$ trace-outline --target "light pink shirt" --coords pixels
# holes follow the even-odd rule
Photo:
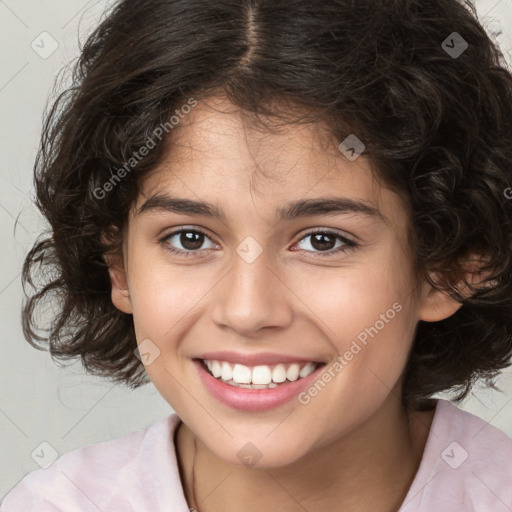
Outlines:
[[[9,492],[0,505],[1,512],[181,512],[189,512],[181,486],[174,443],[174,433],[181,420],[175,413],[156,422],[147,428],[110,441],[86,446],[63,455],[47,468],[33,471],[27,475]],[[460,409],[448,401],[439,399],[420,467],[399,512],[512,512],[512,441],[503,432],[474,415]]]

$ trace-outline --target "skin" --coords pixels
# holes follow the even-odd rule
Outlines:
[[[201,512],[337,510],[388,512],[399,510],[421,461],[434,411],[414,412],[405,409],[400,400],[401,378],[418,320],[437,321],[452,315],[462,305],[415,277],[406,242],[410,216],[397,195],[375,181],[370,163],[363,155],[352,162],[342,156],[335,140],[330,147],[320,141],[321,126],[289,126],[271,134],[250,126],[243,114],[220,95],[200,103],[182,120],[160,165],[142,179],[140,195],[130,214],[122,254],[108,259],[114,306],[133,317],[138,344],[149,338],[161,353],[146,369],[153,383],[183,421],[175,437],[184,492],[189,504]],[[296,400],[260,413],[235,410],[217,401],[204,387],[190,358],[209,350],[295,354],[333,363],[365,328],[372,326],[396,301],[403,307],[327,386],[305,406]],[[385,220],[351,212],[279,221],[275,211],[289,201],[327,196],[352,198],[377,208]],[[227,220],[163,211],[136,212],[156,192],[218,204],[226,214]],[[189,257],[170,253],[165,246],[188,250],[178,235],[163,242],[159,239],[183,226],[207,232]],[[334,254],[341,241],[320,248],[307,233],[316,228],[324,228],[358,242],[358,247]],[[263,253],[249,265],[235,250],[248,235],[261,245]],[[245,468],[236,453],[249,441],[263,454],[255,466]],[[192,489],[192,462],[194,458],[195,498]]]

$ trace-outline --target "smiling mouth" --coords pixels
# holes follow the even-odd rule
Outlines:
[[[308,376],[325,363],[315,362],[314,361],[297,363],[280,363],[272,365],[264,365],[248,366],[236,363],[231,363],[226,361],[198,359],[209,374],[218,380],[235,387],[239,387],[249,389],[270,389],[285,385],[302,379]]]

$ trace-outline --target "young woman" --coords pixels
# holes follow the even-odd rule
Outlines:
[[[35,171],[37,202],[51,230],[27,255],[23,277],[28,285],[41,273],[48,281],[27,298],[22,315],[28,341],[48,348],[56,359],[80,358],[88,372],[136,387],[151,381],[175,412],[141,431],[65,454],[47,468],[31,472],[3,499],[1,512],[90,510],[113,511],[349,511],[353,512],[504,511],[512,510],[512,441],[503,432],[433,394],[452,389],[463,399],[479,377],[490,383],[510,362],[512,351],[512,203],[506,193],[512,185],[512,80],[500,53],[477,20],[471,5],[452,0],[294,0],[149,0],[120,2],[86,43],[75,71],[75,84],[59,98],[48,118]],[[38,333],[37,307],[57,297],[58,310],[45,334]]]

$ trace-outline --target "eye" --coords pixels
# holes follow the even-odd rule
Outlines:
[[[196,256],[203,244],[205,239],[209,239],[208,235],[199,229],[182,228],[163,237],[160,241],[169,252],[185,256]],[[171,245],[174,243],[180,244],[182,248],[176,248]]]
[[[319,229],[308,233],[304,236],[301,239],[296,245],[298,245],[309,238],[311,241],[305,245],[313,248],[313,251],[306,249],[309,252],[319,252],[320,257],[328,256],[353,249],[357,247],[357,243],[341,235],[336,232],[330,231],[321,228]],[[337,247],[336,244],[337,241],[341,242]]]
[[[174,231],[160,239],[166,250],[172,253],[187,257],[192,256],[198,256],[202,251],[218,247],[212,242],[213,247],[203,247],[205,240],[211,240],[209,236],[201,230],[196,228],[181,228],[178,230]],[[296,246],[302,243],[308,239],[312,240],[306,244],[306,248],[300,249],[308,252],[318,252],[320,257],[331,256],[338,253],[344,252],[357,247],[357,243],[336,232],[321,228],[306,234],[297,242]],[[173,244],[180,244],[181,248],[174,247]],[[311,247],[313,250],[309,249],[307,246]]]

